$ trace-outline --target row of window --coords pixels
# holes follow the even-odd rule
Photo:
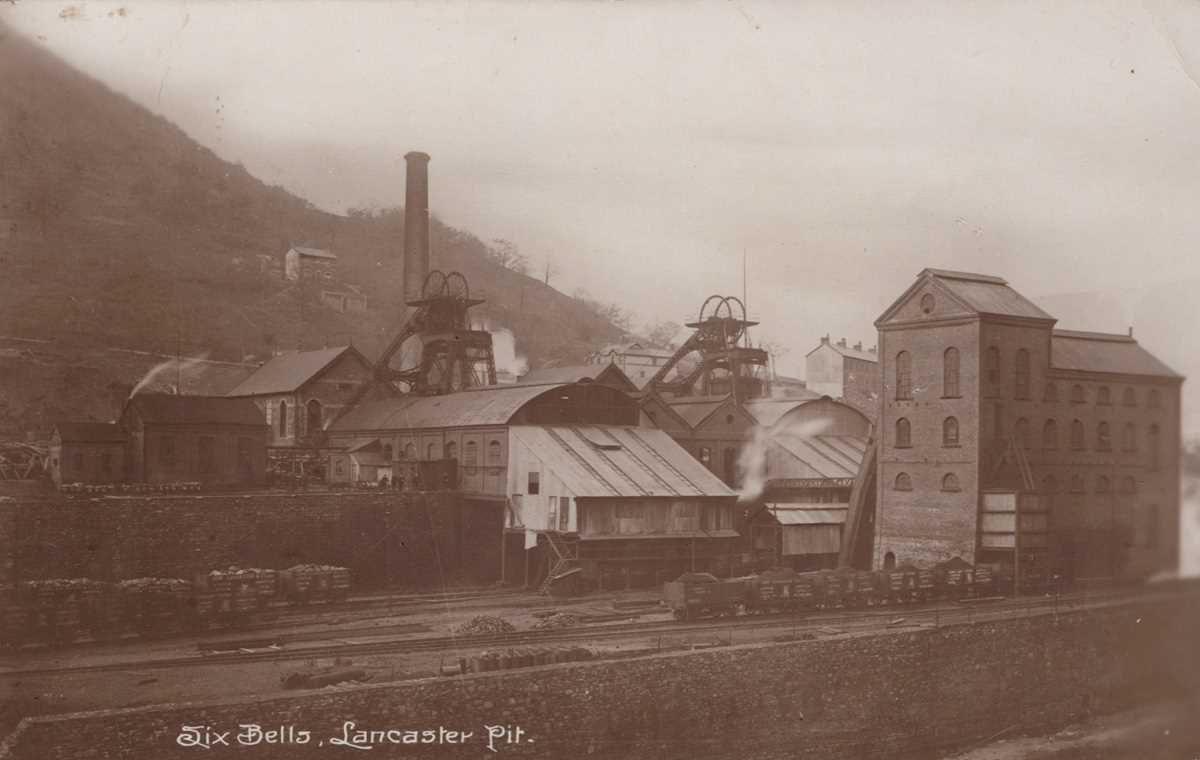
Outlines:
[[[892,488],[896,491],[913,491],[912,477],[907,472],[900,472],[895,477]],[[955,474],[946,472],[941,481],[941,491],[956,492],[961,490],[959,480]],[[1098,475],[1095,480],[1094,493],[1103,494],[1112,493],[1112,481],[1107,475]],[[1123,476],[1119,482],[1120,493],[1133,494],[1137,492],[1137,480],[1132,476]],[[1053,494],[1058,492],[1058,484],[1055,475],[1048,475],[1043,479],[1040,494]],[[1070,493],[1086,493],[1085,478],[1081,475],[1077,474],[1072,476],[1069,487]]]
[[[470,468],[478,467],[479,462],[479,444],[475,441],[468,441],[463,448],[463,466]],[[486,466],[499,466],[503,464],[502,457],[502,444],[495,439],[487,443]],[[400,453],[400,461],[418,461],[418,451],[416,445],[410,442],[404,446]],[[458,446],[453,440],[445,443],[443,459],[456,459],[458,455]],[[425,461],[435,461],[437,452],[437,443],[431,442],[426,445]],[[395,450],[389,442],[383,445],[383,456],[386,461],[393,461]]]
[[[942,429],[943,447],[958,447],[959,443],[959,424],[956,417],[950,416],[944,419]],[[895,425],[895,448],[911,448],[911,422],[906,418],[899,418]],[[1047,419],[1043,425],[1042,438],[1042,449],[1055,450],[1058,446],[1058,427],[1056,419]],[[1074,450],[1086,450],[1085,427],[1081,420],[1074,419],[1070,428],[1070,447]],[[1112,451],[1111,429],[1108,422],[1103,421],[1097,425],[1095,449],[1099,451]],[[1026,449],[1032,449],[1029,420],[1020,417],[1016,423],[1014,433],[1017,443]],[[1136,452],[1138,447],[1135,423],[1126,423],[1122,430],[1121,451]],[[1148,429],[1147,436],[1153,466],[1157,466],[1160,449],[1160,433],[1158,424],[1151,424]],[[997,415],[994,434],[998,438],[1003,438],[1002,416]]]
[[[961,397],[960,378],[960,351],[951,346],[943,352],[943,373],[942,396],[947,399]],[[895,400],[911,400],[913,396],[912,371],[912,355],[907,351],[901,351],[895,356]],[[1030,355],[1027,349],[1019,349],[1016,354],[1014,371],[1015,395],[1016,399],[1030,399]],[[994,346],[988,349],[985,360],[985,369],[989,385],[994,386],[1000,383],[1000,350]],[[1074,384],[1071,389],[1071,403],[1086,403],[1086,390],[1082,384]],[[1049,382],[1045,387],[1043,401],[1055,403],[1059,400],[1057,383]],[[1122,396],[1122,405],[1132,407],[1137,406],[1137,394],[1133,387],[1125,387]],[[1097,405],[1111,405],[1111,390],[1107,385],[1097,388]],[[1151,408],[1159,408],[1162,402],[1158,389],[1149,389],[1146,405]]]

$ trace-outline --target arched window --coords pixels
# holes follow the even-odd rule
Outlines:
[[[457,459],[458,454],[457,451],[457,445],[455,441],[450,441],[445,444],[445,448],[444,459]]]
[[[949,492],[956,492],[961,490],[958,478],[954,473],[947,473],[942,480],[942,490]]]
[[[477,471],[478,463],[478,443],[472,440],[465,443],[464,448],[464,465],[468,474],[473,474]]]
[[[320,403],[317,399],[313,399],[306,403],[306,431],[308,435],[313,435],[322,431],[323,427],[322,412],[322,408]]]
[[[417,461],[417,450],[416,445],[410,442],[404,447],[404,459],[408,461]]]
[[[1159,428],[1157,424],[1153,424],[1149,427],[1148,434],[1148,444],[1150,451],[1150,468],[1156,470],[1160,467],[1160,441]]]
[[[279,408],[279,437],[287,437],[288,432],[287,415],[288,407],[286,401],[280,401]]]
[[[1148,401],[1147,406],[1150,408],[1160,408],[1161,402],[1159,391],[1156,389],[1151,389],[1148,394]]]
[[[899,491],[912,491],[912,484],[911,477],[906,473],[902,472],[896,475],[894,483],[894,490]]]
[[[382,455],[384,460],[390,463],[393,459],[393,455],[394,451],[393,447],[391,443],[385,443],[382,448]]]
[[[437,458],[435,457],[436,451],[436,444],[431,442],[427,444],[426,451],[426,461],[433,461]]]
[[[1109,493],[1110,489],[1110,481],[1108,477],[1103,475],[1097,476],[1096,485],[1096,493]]]
[[[1137,490],[1135,477],[1131,476],[1126,476],[1122,479],[1121,486],[1122,492],[1128,494],[1134,494]]]
[[[1074,493],[1085,493],[1085,484],[1082,475],[1077,474],[1072,476],[1071,481],[1071,491]]]
[[[1132,387],[1126,387],[1123,392],[1122,397],[1122,402],[1124,406],[1133,407],[1137,406],[1136,393]]]
[[[1126,423],[1123,428],[1122,437],[1122,450],[1129,452],[1136,451],[1137,447],[1136,440],[1136,429],[1134,423]]]
[[[490,467],[496,467],[501,465],[502,451],[501,443],[497,440],[492,440],[488,443],[487,452],[487,465]]]
[[[957,419],[952,416],[945,418],[943,425],[943,446],[948,447],[959,446],[959,425]]]
[[[900,351],[896,357],[895,382],[895,398],[898,400],[907,400],[912,398],[911,355],[906,351]]]
[[[1101,421],[1097,427],[1097,450],[1102,451],[1107,451],[1111,450],[1111,439],[1109,425],[1108,421]]]
[[[943,363],[943,397],[954,398],[960,397],[960,356],[957,348],[951,347],[944,352]]]
[[[1111,393],[1109,387],[1105,386],[1101,386],[1097,392],[1097,405],[1111,405]]]
[[[1074,384],[1071,389],[1071,403],[1084,403],[1086,399],[1083,386],[1079,384]]]
[[[1028,399],[1030,396],[1030,356],[1028,350],[1024,349],[1019,349],[1016,354],[1015,363],[1015,398],[1020,399]]]
[[[1043,401],[1049,403],[1057,403],[1059,399],[1057,385],[1050,381],[1045,387]]]
[[[989,384],[996,385],[1000,382],[1000,350],[997,346],[992,346],[987,349],[986,360],[987,379]]]
[[[896,421],[895,430],[895,447],[900,448],[906,448],[911,447],[911,426],[909,420],[905,418],[901,418]]]
[[[895,569],[896,563],[895,553],[889,551],[884,555],[883,569],[889,571]]]
[[[1052,419],[1047,419],[1043,428],[1043,448],[1047,450],[1055,450],[1057,447],[1057,427],[1056,420]]]
[[[1084,426],[1081,420],[1075,419],[1071,425],[1071,433],[1070,437],[1072,450],[1083,450],[1085,437]]]
[[[1031,449],[1031,439],[1029,429],[1029,421],[1025,418],[1019,418],[1016,423],[1015,429],[1015,433],[1018,445],[1025,449]]]

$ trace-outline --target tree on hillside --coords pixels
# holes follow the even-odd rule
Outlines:
[[[682,329],[681,324],[668,320],[646,326],[646,338],[655,346],[663,348],[672,348],[676,347],[675,339]]]
[[[622,308],[615,304],[605,304],[591,298],[590,294],[584,288],[577,288],[571,295],[585,306],[596,316],[610,323],[626,333],[631,332],[633,317],[631,312]]]
[[[528,259],[524,254],[520,253],[516,245],[506,239],[494,239],[487,248],[486,255],[488,260],[506,269],[522,274],[528,274]]]

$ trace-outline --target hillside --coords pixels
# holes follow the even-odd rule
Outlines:
[[[0,26],[0,206],[0,336],[51,341],[13,344],[0,353],[0,435],[46,427],[54,416],[107,417],[133,374],[158,361],[151,356],[119,363],[95,359],[95,352],[112,347],[231,361],[267,356],[274,350],[352,342],[373,356],[389,337],[401,284],[399,251],[403,237],[403,214],[347,217],[327,213],[277,186],[269,186],[195,142],[179,128]],[[474,292],[489,300],[475,319],[510,328],[531,364],[578,361],[591,347],[620,338],[620,331],[588,305],[488,260],[484,242],[435,218],[431,221],[432,267],[464,272]],[[322,306],[317,298],[262,270],[266,259],[278,261],[291,244],[322,246],[339,255],[339,280],[362,288],[373,308],[352,318]],[[68,377],[87,378],[63,386]]]

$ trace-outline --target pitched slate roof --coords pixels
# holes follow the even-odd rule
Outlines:
[[[224,395],[238,397],[294,392],[347,352],[358,353],[350,345],[319,350],[287,353],[274,357]]]
[[[134,410],[144,422],[178,424],[216,424],[265,426],[265,418],[254,402],[249,399],[205,396],[195,396],[149,393],[138,393],[127,402],[126,411]]]
[[[357,406],[338,419],[330,428],[331,432],[413,429],[428,429],[506,424],[526,403],[547,392],[571,385],[570,383],[552,383],[536,385],[530,384],[488,386],[439,396],[422,396],[410,395],[367,402]]]
[[[1136,339],[1125,335],[1063,330],[1053,330],[1051,344],[1051,366],[1055,369],[1177,378],[1181,376],[1137,343]]]
[[[1004,279],[993,276],[939,269],[926,269],[920,275],[931,275],[969,307],[980,314],[1011,316],[1051,320],[1055,319],[1008,285]]]
[[[225,395],[256,372],[258,368],[253,365],[203,360],[184,360],[178,368],[170,368],[155,375],[143,388],[150,392],[173,393],[177,391],[186,395]]]
[[[723,396],[699,396],[664,398],[665,401],[672,410],[685,420],[690,427],[695,428],[732,397],[728,394]]]
[[[124,442],[127,438],[125,431],[116,422],[59,422],[55,428],[62,441],[78,443],[105,443],[110,442],[117,443]]]
[[[510,429],[515,443],[524,444],[573,495],[581,497],[627,497],[672,496],[732,497],[736,494],[662,430],[628,426],[514,426]]]
[[[823,340],[821,344],[806,354],[806,356],[810,355],[821,348],[823,346],[827,346],[831,348],[842,356],[872,362],[879,362],[877,353],[840,345],[835,343]]]

